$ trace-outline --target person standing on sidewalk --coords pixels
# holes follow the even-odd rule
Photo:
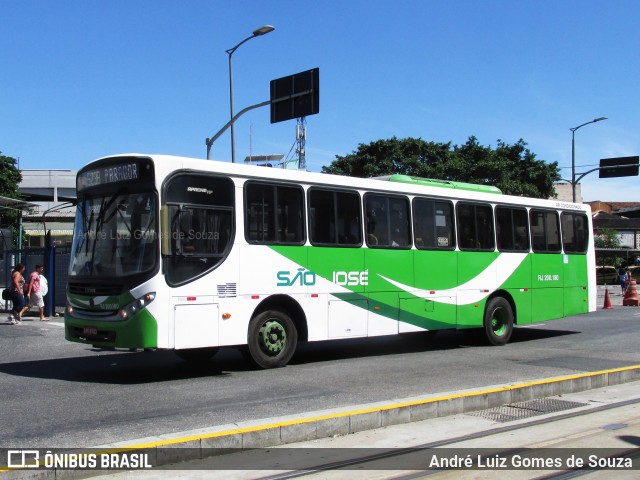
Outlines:
[[[44,317],[44,303],[42,285],[42,278],[41,276],[44,269],[43,265],[37,264],[34,271],[30,274],[27,296],[29,300],[29,307],[36,306],[39,310],[39,315],[40,321],[47,321]]]
[[[619,281],[621,288],[621,294],[623,294],[624,295],[627,283],[627,271],[626,267],[623,263],[619,268],[618,273]]]
[[[25,282],[22,274],[25,270],[25,266],[19,262],[13,269],[11,281],[11,292],[12,310],[8,318],[8,323],[15,325],[21,323],[21,316],[25,306],[25,299],[23,291],[24,284]]]

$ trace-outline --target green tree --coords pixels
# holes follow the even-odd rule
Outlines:
[[[613,229],[608,229],[598,229],[595,233],[595,237],[594,239],[596,248],[607,248],[616,249],[621,248],[622,244],[621,239],[617,231]]]
[[[554,183],[560,179],[557,162],[549,163],[536,159],[536,155],[528,149],[523,139],[511,145],[499,140],[496,149],[481,145],[475,136],[471,136],[465,144],[459,146],[448,143],[427,142],[419,138],[413,138],[380,140],[367,144],[359,144],[357,150],[345,156],[336,156],[336,160],[330,165],[322,169],[323,173],[337,174],[360,177],[370,177],[388,175],[398,173],[421,177],[498,186],[505,194],[543,198],[548,198],[555,195]]]
[[[2,155],[0,151],[0,196],[13,199],[21,199],[18,188],[22,178],[21,172],[17,167],[17,159]],[[0,207],[0,226],[11,228],[13,235],[13,239],[17,238],[17,234],[19,211],[10,208]]]

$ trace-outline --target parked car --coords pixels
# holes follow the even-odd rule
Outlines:
[[[599,286],[604,284],[611,285],[618,284],[618,276],[616,268],[612,266],[596,266],[596,281]]]
[[[634,279],[639,280],[640,278],[640,266],[630,266],[628,269]]]

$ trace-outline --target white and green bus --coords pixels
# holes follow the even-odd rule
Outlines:
[[[78,201],[67,291],[68,303],[65,314],[65,335],[68,340],[106,348],[172,349],[185,359],[207,359],[223,346],[243,347],[261,368],[281,367],[289,362],[299,342],[376,336],[445,329],[476,329],[493,346],[508,343],[514,327],[593,311],[596,307],[595,256],[589,205],[502,195],[498,188],[393,175],[385,178],[364,179],[167,156],[130,154],[99,159],[79,170],[77,178]]]

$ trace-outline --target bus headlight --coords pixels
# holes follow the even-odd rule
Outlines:
[[[119,313],[120,319],[126,320],[130,316],[136,313],[143,308],[150,304],[155,298],[155,292],[147,293],[120,309]]]

